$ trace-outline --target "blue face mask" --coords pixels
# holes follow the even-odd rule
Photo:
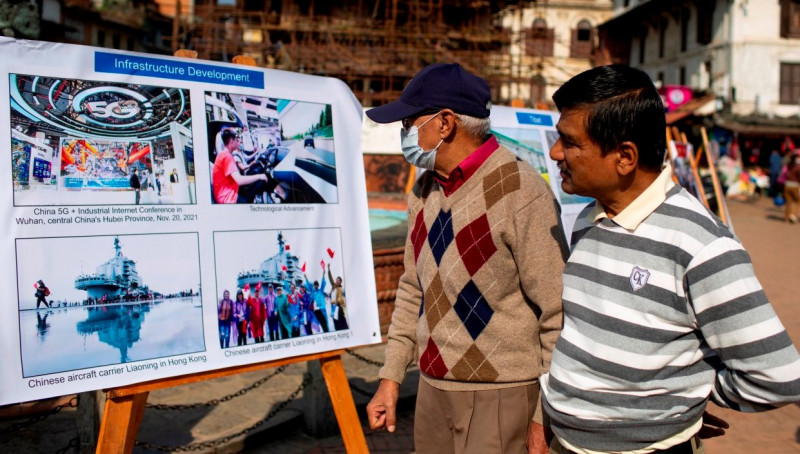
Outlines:
[[[420,128],[440,114],[438,113],[418,126],[412,126],[407,130],[401,127],[401,147],[406,160],[411,164],[419,168],[433,171],[435,166],[436,154],[439,147],[443,142],[443,138],[432,150],[423,150],[419,144],[419,140],[418,133]]]

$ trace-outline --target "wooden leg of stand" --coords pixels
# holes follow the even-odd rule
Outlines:
[[[369,452],[366,441],[356,409],[347,378],[340,356],[320,359],[323,374],[331,399],[334,411],[339,425],[346,450],[348,454],[368,454]]]
[[[132,452],[138,431],[141,424],[146,402],[148,397],[148,391],[137,394],[107,399],[97,445],[97,453],[128,454]]]

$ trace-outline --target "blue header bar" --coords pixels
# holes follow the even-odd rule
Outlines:
[[[541,126],[553,126],[553,120],[551,115],[545,114],[541,114],[525,112],[516,112],[517,119],[519,124],[525,124]]]
[[[195,82],[230,85],[261,89],[265,88],[264,75],[263,71],[227,67],[159,58],[155,58],[100,52],[95,52],[95,71],[109,73],[124,74],[190,81]]]

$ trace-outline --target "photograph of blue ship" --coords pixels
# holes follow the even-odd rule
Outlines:
[[[277,237],[278,252],[274,255],[262,261],[258,268],[254,270],[244,271],[240,272],[237,277],[237,288],[242,289],[247,288],[255,288],[260,283],[265,286],[268,284],[274,284],[272,286],[283,285],[284,280],[282,276],[289,282],[295,282],[303,279],[303,274],[298,265],[298,257],[292,254],[286,248],[286,244],[282,232],[278,232]]]
[[[204,351],[199,276],[199,263],[196,234],[164,234],[45,239],[17,240],[20,299],[20,328],[23,375],[27,377],[116,364],[130,363],[163,357]],[[93,273],[81,272],[69,282],[67,271],[75,261],[92,260],[104,254],[108,257],[112,250],[114,255],[96,266]],[[49,293],[43,305],[38,288],[28,291],[27,282],[46,285]],[[150,286],[143,278],[152,275],[157,285]],[[56,255],[61,266],[54,266],[49,255]],[[169,270],[180,270],[180,276]],[[138,266],[144,271],[140,276]]]
[[[119,237],[114,237],[114,256],[106,262],[98,266],[95,273],[90,275],[79,275],[75,280],[75,288],[87,292],[87,303],[91,304],[100,302],[104,303],[109,302],[130,301],[145,298],[150,298],[149,288],[143,285],[136,269],[136,262],[122,255]]]

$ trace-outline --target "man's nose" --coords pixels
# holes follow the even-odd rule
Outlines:
[[[556,161],[560,161],[563,160],[563,150],[561,147],[560,139],[556,141],[556,142],[551,148],[549,152],[549,154],[550,158]]]

